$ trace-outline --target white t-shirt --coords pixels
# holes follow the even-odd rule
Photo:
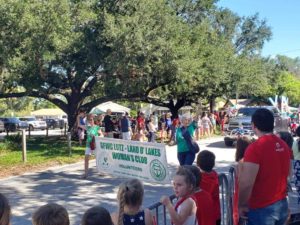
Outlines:
[[[207,117],[203,117],[202,119],[202,123],[204,128],[209,128],[209,127],[211,123],[209,118]]]
[[[193,213],[189,216],[187,218],[183,224],[181,225],[198,225],[197,219],[196,216],[196,210],[192,210],[195,212],[191,212]],[[182,205],[181,203],[178,207],[177,211],[179,214],[182,209]],[[189,198],[185,200],[185,201],[189,199],[193,201],[194,203],[194,207],[192,208],[196,208],[196,204],[192,198]]]

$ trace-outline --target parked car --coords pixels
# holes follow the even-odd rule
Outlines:
[[[68,124],[68,119],[67,115],[64,115],[63,114],[62,119],[64,122],[64,124]]]
[[[4,123],[4,127],[6,132],[14,132],[21,129],[28,129],[29,126],[28,123],[24,121],[20,121],[18,118],[14,117],[7,117],[5,118],[0,118],[0,120]]]
[[[30,129],[31,130],[39,129],[43,130],[47,128],[47,125],[45,121],[39,120],[38,120],[34,117],[20,117],[19,119],[22,121],[27,122]]]
[[[229,119],[226,135],[224,138],[225,145],[228,146],[232,146],[239,136],[243,135],[245,136],[249,136],[253,139],[254,134],[252,130],[251,119],[252,116],[257,109],[261,108],[265,108],[269,110],[273,113],[274,117],[274,130],[275,132],[282,131],[289,131],[289,122],[288,118],[281,115],[279,109],[273,106],[255,106],[253,107],[244,107],[239,109],[236,116]]]
[[[44,120],[46,123],[48,128],[52,128],[53,129],[58,128],[63,129],[64,125],[64,120],[62,119],[52,118],[48,118]]]

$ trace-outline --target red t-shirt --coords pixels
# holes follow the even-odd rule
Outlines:
[[[172,122],[172,125],[175,127],[177,127],[179,123],[179,118],[174,118]]]
[[[208,173],[204,172],[201,172],[201,177],[200,188],[208,192],[211,196],[213,201],[214,213],[215,220],[219,220],[221,217],[220,203],[219,192],[219,184],[218,175],[213,169],[213,171]]]
[[[249,207],[253,209],[265,207],[276,202],[285,198],[287,194],[287,178],[289,174],[290,162],[290,152],[289,148],[285,142],[275,135],[271,134],[269,135],[265,135],[261,137],[247,148],[244,156],[244,162],[249,162],[254,163],[259,165],[259,170],[257,175],[255,181],[249,201]]]
[[[138,129],[145,129],[145,121],[143,117],[138,117],[137,120]]]
[[[197,207],[197,211],[196,215],[197,217],[198,225],[214,225],[216,224],[216,220],[214,215],[214,211],[213,202],[211,197],[209,193],[203,190],[199,190],[194,193],[192,197],[196,203]]]

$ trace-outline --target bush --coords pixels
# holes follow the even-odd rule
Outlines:
[[[22,137],[19,133],[15,135],[10,135],[5,137],[3,143],[0,143],[0,148],[2,151],[7,150],[5,151],[12,150],[17,150],[21,149],[22,143]]]
[[[0,155],[5,154],[8,150],[9,148],[6,142],[1,142],[0,145]]]
[[[22,135],[21,137],[20,133],[19,133],[15,135],[10,135],[6,136],[4,140],[7,142],[18,143],[22,144]]]

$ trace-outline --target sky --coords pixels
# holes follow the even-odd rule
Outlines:
[[[270,26],[272,30],[272,39],[268,42],[265,43],[262,53],[263,56],[269,56],[273,57],[278,54],[287,56],[293,58],[300,57],[300,0],[219,0],[218,4],[219,6],[228,8],[240,16],[247,16],[252,15],[258,12],[260,19],[266,19],[268,26]]]

